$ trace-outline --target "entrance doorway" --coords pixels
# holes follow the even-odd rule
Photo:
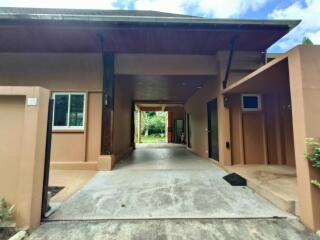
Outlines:
[[[168,118],[168,111],[143,111],[139,110],[135,115],[135,142],[139,144],[142,143],[146,144],[161,143],[167,143],[167,133],[166,129]]]
[[[191,136],[192,132],[191,134],[191,113],[187,113],[187,144],[188,148],[191,148],[192,147],[191,142],[191,138],[192,140]]]
[[[184,120],[178,119],[176,120],[175,121],[175,143],[184,143]]]
[[[207,103],[208,123],[208,152],[209,158],[215,159],[215,160],[219,161],[218,141],[218,117],[217,104],[217,100],[216,98]]]

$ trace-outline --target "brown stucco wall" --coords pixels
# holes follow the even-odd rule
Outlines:
[[[114,159],[115,157],[114,162],[118,161],[124,155],[131,149],[131,117],[132,91],[126,85],[125,81],[116,78],[115,91],[115,97],[114,120],[113,144]]]
[[[95,169],[97,159],[100,153],[101,115],[101,96],[102,84],[101,57],[99,54],[67,53],[0,53],[0,85],[17,86],[41,86],[51,90],[53,92],[57,91],[72,92],[84,92],[87,94],[86,115],[87,116],[85,130],[80,132],[64,131],[54,131],[52,139],[52,157],[53,167],[62,168],[62,167],[82,169],[84,165],[87,168]]]
[[[218,104],[219,143],[219,160],[222,165],[231,165],[231,150],[226,147],[226,142],[230,142],[230,121],[229,110],[224,107],[222,91],[222,82],[224,79],[229,55],[228,52],[218,52],[217,56],[217,64],[216,68],[218,69],[217,76],[212,78],[199,90],[189,98],[185,105],[186,112],[191,114],[191,128],[192,136],[191,140],[192,146],[191,150],[202,157],[208,157],[208,134],[207,130],[208,126],[207,119],[207,103],[212,99],[217,98]],[[235,52],[229,77],[229,85],[235,82],[262,65],[263,60],[260,53],[250,52]]]
[[[204,85],[202,89],[198,90],[187,102],[185,106],[186,112],[191,114],[191,121],[190,129],[191,127],[192,136],[190,140],[191,142],[191,150],[197,154],[203,157],[208,158],[208,137],[207,126],[208,128],[207,121],[207,102],[218,96],[220,87],[219,83],[216,78],[212,78]]]
[[[18,189],[19,179],[19,172],[18,172],[20,160],[20,153],[22,144],[24,116],[25,100],[25,96],[0,96],[0,130],[1,134],[0,143],[0,163],[1,167],[0,182],[1,196],[5,196],[6,201],[10,204],[14,203],[17,197],[17,192],[11,189]],[[18,151],[12,151],[14,150],[8,146],[14,146]]]
[[[293,130],[297,172],[298,186],[298,194],[300,206],[300,216],[302,220],[306,225],[314,230],[320,229],[320,190],[314,186],[310,184],[310,179],[320,179],[320,173],[319,169],[314,169],[305,158],[304,153],[308,150],[304,139],[311,137],[320,140],[320,130],[319,126],[320,120],[319,102],[320,96],[320,83],[319,79],[320,73],[320,46],[299,46],[288,53],[289,64],[290,86],[292,104]]]
[[[232,164],[282,164],[291,166],[295,166],[292,130],[292,119],[290,109],[285,109],[282,107],[291,105],[289,90],[289,86],[287,83],[287,89],[279,92],[280,86],[274,87],[278,90],[271,93],[261,93],[258,88],[254,93],[262,95],[262,110],[255,112],[243,112],[241,108],[241,94],[236,94],[229,96],[230,104],[230,116],[231,138],[232,160]],[[261,89],[265,89],[262,83]],[[278,81],[281,82],[281,77]]]
[[[19,226],[24,226],[35,227],[39,225],[41,216],[42,190],[43,182],[45,151],[46,136],[48,109],[48,105],[50,94],[48,90],[37,87],[2,87],[0,89],[0,153],[0,196],[5,198],[9,205],[15,205],[15,220]],[[26,99],[30,97],[37,99],[37,104],[31,106],[26,104]]]
[[[320,46],[298,46],[290,51],[282,57],[275,60],[260,68],[255,72],[242,79],[237,83],[229,87],[225,93],[228,97],[231,94],[252,93],[263,93],[265,108],[264,119],[267,130],[267,143],[268,147],[274,148],[273,153],[268,152],[267,156],[272,159],[272,163],[296,166],[298,189],[298,194],[299,214],[303,223],[314,230],[320,229],[320,190],[309,182],[313,179],[320,179],[320,170],[312,167],[309,161],[305,157],[305,153],[309,150],[305,140],[310,137],[320,140],[320,130],[319,126],[320,118],[319,107],[318,103],[320,98],[320,84],[319,80],[320,70]],[[235,108],[234,114],[239,114],[239,102],[233,105]],[[243,124],[236,125],[238,121],[231,121],[236,128]],[[261,120],[258,119],[250,124],[252,126]],[[244,159],[240,159],[236,163],[243,163]],[[235,130],[232,127],[231,136]],[[262,155],[261,151],[255,155]],[[242,137],[239,133],[236,138]],[[273,141],[273,145],[269,146],[271,141]],[[231,120],[234,115],[231,113]],[[239,152],[239,149],[232,149]],[[253,140],[257,138],[256,135]]]
[[[33,86],[38,85],[49,89],[53,92],[59,91],[70,92],[85,92],[87,101],[86,108],[86,124],[84,131],[54,131],[52,139],[52,167],[56,168],[81,169],[86,168],[95,169],[100,154],[101,132],[101,108],[102,72],[101,55],[92,53],[0,53],[0,85],[23,86]],[[217,61],[215,56],[204,56],[196,55],[188,56],[170,55],[118,54],[115,59],[115,74],[159,74],[182,75],[208,75],[217,74]],[[130,126],[131,92],[118,78],[116,83],[114,121],[115,125],[114,130],[114,141],[113,146],[116,159],[125,153],[130,146]]]
[[[86,128],[87,126],[86,143],[86,154],[85,159],[89,162],[96,162],[100,154],[101,141],[102,107],[102,94],[99,92],[90,92],[89,95],[87,105],[87,121]]]
[[[244,87],[235,94],[226,94],[230,102],[230,116],[232,159],[232,164],[285,164],[291,166],[295,166],[295,161],[293,145],[292,119],[291,114],[291,100],[289,84],[288,61],[284,59],[282,62],[251,78],[248,82],[252,82],[250,86]],[[262,98],[262,107],[261,111],[251,112],[244,112],[241,108],[241,94],[249,94],[247,93],[260,94]]]

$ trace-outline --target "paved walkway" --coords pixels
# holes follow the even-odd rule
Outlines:
[[[119,239],[123,240],[130,239],[250,239],[317,239],[315,235],[309,232],[294,216],[280,210],[247,187],[232,187],[221,178],[227,174],[211,162],[198,157],[191,153],[181,146],[163,145],[140,147],[120,163],[113,172],[100,172],[86,185],[70,199],[39,228],[32,234],[31,239]]]

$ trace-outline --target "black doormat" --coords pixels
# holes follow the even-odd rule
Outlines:
[[[247,180],[241,176],[236,173],[232,173],[230,174],[229,174],[223,177],[223,179],[229,183],[230,185],[235,186],[247,186]]]
[[[55,195],[61,191],[64,187],[60,186],[49,186],[48,188],[48,192],[51,192],[51,197],[55,196]]]

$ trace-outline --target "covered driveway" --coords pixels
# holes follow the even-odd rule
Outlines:
[[[290,234],[290,239],[316,239],[314,235],[305,229],[295,217],[278,209],[247,187],[232,187],[221,178],[227,173],[210,161],[198,157],[179,145],[165,144],[161,145],[150,145],[139,148],[121,162],[113,172],[100,172],[83,188],[64,204],[32,235],[31,239],[60,239],[61,237],[71,239],[214,239],[258,239],[286,239]],[[66,220],[70,224],[65,224]]]

